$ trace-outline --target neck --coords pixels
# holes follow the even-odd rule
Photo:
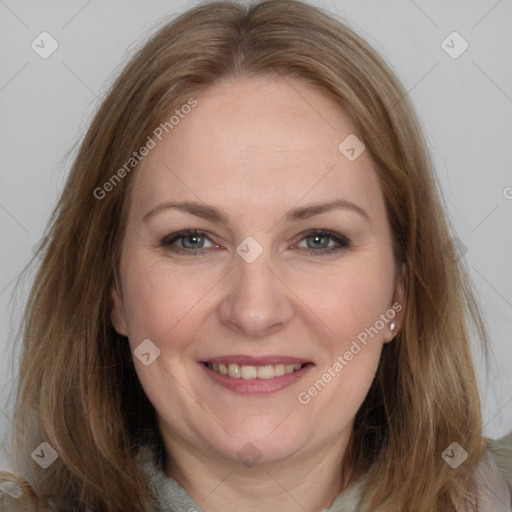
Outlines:
[[[262,510],[278,510],[282,512],[296,512],[300,510],[319,511],[330,506],[337,496],[345,486],[346,480],[342,475],[342,460],[346,445],[346,439],[321,448],[279,462],[257,463],[250,468],[238,462],[219,458],[213,455],[171,441],[169,463],[165,473],[185,489],[195,502],[208,512],[220,512],[239,509],[248,512],[258,512]]]

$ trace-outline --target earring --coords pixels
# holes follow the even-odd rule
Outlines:
[[[396,323],[394,322],[393,322],[390,324],[390,328],[393,332],[396,328]]]

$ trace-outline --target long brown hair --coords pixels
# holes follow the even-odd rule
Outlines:
[[[126,216],[129,187],[136,165],[108,187],[103,186],[147,140],[164,117],[210,85],[232,75],[278,75],[285,79],[300,78],[321,89],[346,109],[376,164],[392,230],[396,263],[405,265],[407,286],[406,313],[399,336],[385,346],[375,380],[356,418],[352,441],[343,461],[355,477],[364,473],[371,475],[365,496],[373,512],[404,510],[447,512],[465,500],[476,511],[474,470],[482,454],[481,413],[470,348],[469,327],[485,342],[484,328],[463,268],[458,260],[439,190],[418,121],[401,84],[373,49],[349,28],[318,9],[298,1],[269,0],[246,7],[230,2],[212,2],[192,9],[159,30],[125,67],[100,107],[84,139],[47,230],[42,257],[26,308],[15,421],[21,430],[15,430],[15,460],[32,485],[34,500],[43,503],[46,498],[59,501],[61,509],[79,510],[86,505],[97,511],[144,510],[150,496],[134,457],[140,445],[149,443],[163,453],[153,410],[138,381],[127,343],[113,329],[110,318],[110,290],[115,283]],[[31,461],[29,453],[44,440],[58,453],[58,459],[44,471]],[[440,455],[454,441],[466,450],[468,458],[458,469],[449,468]]]

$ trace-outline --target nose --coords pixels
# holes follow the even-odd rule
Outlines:
[[[267,251],[263,251],[256,261],[248,263],[235,254],[235,268],[229,273],[227,285],[228,290],[219,304],[219,314],[222,323],[240,333],[252,338],[259,338],[273,333],[283,328],[291,319],[293,312],[291,293],[278,274],[271,266],[271,262]]]

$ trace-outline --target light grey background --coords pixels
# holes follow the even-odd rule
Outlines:
[[[493,356],[490,375],[483,372],[479,353],[476,357],[484,407],[485,435],[496,438],[512,430],[512,234],[512,0],[389,0],[326,0],[313,2],[343,17],[387,59],[406,87],[422,118],[449,210],[459,238],[468,251],[463,256],[473,279],[489,328]],[[11,421],[12,401],[7,400],[12,381],[11,346],[25,295],[19,294],[14,313],[12,295],[16,281],[40,239],[74,156],[73,144],[81,138],[108,84],[140,43],[159,26],[174,15],[197,3],[193,1],[163,0],[128,1],[0,0],[0,138],[2,142],[0,185],[0,238],[2,245],[0,264],[0,355],[0,434],[14,427]],[[43,30],[49,32],[60,46],[48,59],[42,59],[30,46]],[[469,43],[469,48],[455,60],[446,53],[440,44],[455,30]],[[458,50],[461,42],[449,38],[446,43]],[[9,465],[0,455],[0,468]]]

